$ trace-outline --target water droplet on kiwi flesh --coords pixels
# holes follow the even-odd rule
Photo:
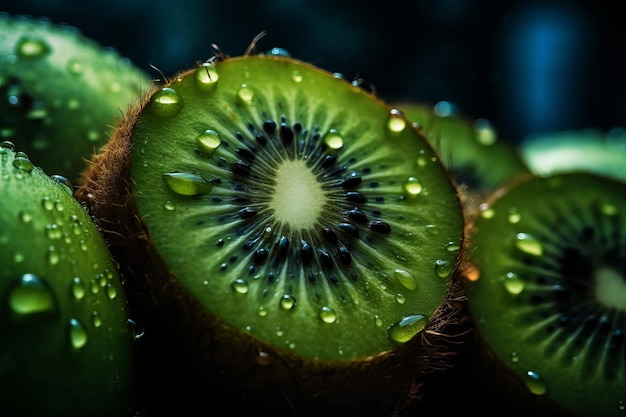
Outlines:
[[[309,81],[319,82],[320,74],[292,63],[275,69],[271,79],[264,68],[258,78],[225,68],[226,61],[215,64],[220,74],[219,85],[208,98],[183,76],[172,85],[186,104],[179,114],[165,118],[147,107],[135,132],[135,141],[148,143],[133,155],[134,195],[158,251],[172,272],[211,310],[239,328],[283,346],[287,340],[302,354],[323,358],[342,352],[342,358],[358,357],[389,349],[393,344],[385,329],[409,315],[431,316],[444,298],[447,281],[437,277],[432,266],[439,258],[453,263],[457,254],[444,250],[449,241],[461,242],[462,219],[458,200],[443,169],[419,177],[428,193],[409,199],[403,186],[407,178],[417,175],[417,156],[426,149],[424,139],[413,128],[391,133],[386,129],[389,109],[362,93],[346,87],[344,81],[328,77],[346,106],[354,103],[376,113],[376,117],[346,118],[345,108],[335,111],[315,97],[307,102],[310,89]],[[169,172],[184,172],[199,176],[212,185],[210,192],[192,196],[178,195],[158,180],[161,188],[144,185]],[[398,267],[412,273],[419,281],[418,290],[404,294],[408,301],[402,305],[395,302],[396,293],[407,290],[393,276]],[[151,201],[158,201],[159,213],[167,200],[178,206],[166,229],[150,221]],[[211,154],[198,147],[197,136],[208,129],[220,135],[220,145]],[[243,278],[249,287],[244,297],[237,299],[230,283]],[[320,320],[317,313],[322,306],[336,310],[336,320],[330,323]],[[323,139],[328,132],[341,135],[344,146],[332,148]],[[185,245],[167,245],[181,229],[192,238]],[[286,293],[298,300],[293,309],[281,308],[281,300]],[[291,91],[286,95],[274,86],[281,76],[288,80]],[[145,169],[142,161],[159,161],[162,169],[158,174]],[[184,247],[198,262],[184,262],[176,252]],[[440,237],[429,234],[423,226],[435,223],[442,231]],[[238,95],[244,80],[250,99],[243,104]],[[295,69],[306,76],[294,86],[290,79]],[[333,345],[327,352],[318,347],[326,336]],[[310,320],[310,330],[302,336],[301,320]],[[210,299],[233,295],[232,304]],[[208,283],[192,279],[199,274],[211,278]],[[253,60],[244,72],[251,74],[256,64]],[[259,318],[257,312],[259,305],[268,313]],[[375,316],[387,322],[376,327]],[[281,336],[276,336],[275,326],[282,328]],[[156,144],[157,139],[172,146]],[[421,290],[432,287],[432,294]]]
[[[469,294],[470,307],[484,336],[496,352],[515,352],[535,360],[510,366],[521,376],[529,365],[546,379],[548,396],[583,415],[592,415],[599,412],[597,407],[606,407],[607,415],[613,412],[612,405],[622,397],[625,375],[626,342],[624,335],[626,328],[626,223],[619,213],[626,213],[625,186],[591,175],[565,174],[530,181],[508,191],[506,195],[491,203],[494,210],[493,218],[479,218],[477,227],[481,230],[474,236],[480,248],[474,257],[481,267],[481,275]],[[502,275],[496,275],[499,268],[510,269],[524,284],[523,290],[513,295],[502,284]],[[539,255],[516,248],[519,233],[532,236],[544,249]],[[518,223],[510,224],[507,207],[515,206],[523,215]],[[488,252],[495,250],[506,253],[496,261],[487,262]],[[578,381],[582,392],[572,392],[572,381]],[[601,209],[608,204],[618,208],[609,214]],[[584,403],[580,398],[593,398],[593,405]],[[541,201],[532,200],[532,195],[541,196]]]

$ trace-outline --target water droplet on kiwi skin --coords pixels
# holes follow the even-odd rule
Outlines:
[[[411,360],[395,375],[383,385],[379,385],[385,369],[397,368],[398,356],[409,355],[410,351],[417,352],[421,351],[426,355],[432,354],[431,347],[437,345],[443,350],[435,355],[447,350],[444,336],[433,333],[423,335],[433,344],[427,348],[421,342],[421,336],[417,337],[397,348],[393,355],[380,354],[368,360],[368,367],[373,363],[377,364],[369,370],[363,370],[364,364],[357,361],[348,361],[338,364],[315,360],[313,365],[309,360],[289,351],[291,345],[287,330],[281,327],[281,334],[285,334],[285,348],[270,345],[249,336],[254,334],[255,326],[247,326],[241,331],[233,328],[222,319],[209,313],[186,288],[176,288],[177,294],[159,294],[159,305],[165,309],[179,310],[178,300],[185,299],[185,308],[189,310],[181,313],[188,322],[183,326],[166,330],[182,338],[189,338],[189,329],[198,329],[200,325],[204,326],[209,325],[224,343],[218,344],[206,341],[202,343],[204,351],[201,357],[197,358],[197,351],[185,351],[179,356],[187,358],[195,357],[193,365],[186,364],[195,369],[201,366],[213,371],[212,376],[216,378],[210,388],[228,398],[237,402],[237,392],[223,392],[221,385],[224,377],[246,388],[242,393],[247,398],[257,398],[262,399],[273,394],[272,390],[266,390],[263,386],[281,385],[283,394],[291,400],[296,401],[299,406],[315,407],[325,401],[324,396],[329,395],[334,401],[351,397],[355,399],[350,385],[338,384],[326,378],[329,373],[337,375],[366,372],[370,377],[359,380],[359,391],[378,392],[390,383],[396,383],[399,390],[406,393],[418,388],[420,384],[414,383],[415,376],[428,371],[420,368],[420,363],[408,364],[413,360],[419,360],[419,355],[410,355]],[[112,197],[99,194],[102,190],[98,184],[90,182],[92,177],[97,178],[100,174],[96,172],[98,167],[93,166],[94,172],[86,174],[86,181],[77,192],[78,199],[86,202],[96,213],[103,208],[101,203]],[[241,79],[231,94],[234,104],[247,111],[264,99],[258,92],[252,78],[242,88]],[[142,268],[146,276],[153,280],[162,279],[163,262],[154,251],[154,247],[147,246],[147,250],[152,252]],[[121,218],[118,224],[124,225],[124,236],[135,236],[143,227],[133,212],[114,213]],[[125,121],[125,127],[119,130],[110,143],[110,148],[125,149],[132,138],[124,135],[139,116],[138,112]],[[430,325],[439,326],[448,321],[450,317],[457,309],[453,302],[446,302],[441,310],[432,317]],[[161,375],[159,379],[164,385],[160,389],[163,394],[172,389],[200,393],[204,393],[198,397],[205,396],[208,389],[184,385],[172,387]],[[364,234],[376,233],[382,237],[393,230],[388,224],[382,221],[374,221],[367,225],[361,225],[364,231],[371,226],[371,231]],[[134,195],[123,178],[111,179],[113,187],[131,203]],[[286,380],[290,380],[291,374],[309,366],[313,366],[314,372],[298,383],[292,383],[284,386]],[[214,63],[220,75],[219,86],[212,94],[217,94],[227,84],[228,74],[220,68],[222,61]],[[257,364],[258,352],[262,352],[272,360],[260,369]],[[129,259],[130,254],[124,254],[118,247],[116,253],[123,267]],[[291,314],[301,308],[300,301],[291,309],[279,309],[280,314]],[[211,240],[210,247],[228,248],[230,238],[224,237],[221,245],[215,246],[215,240]],[[321,397],[317,396],[311,403],[310,390],[327,392]],[[253,172],[251,167],[244,175],[236,175],[246,182]],[[311,81],[307,70],[302,72],[302,84]],[[459,289],[452,285],[448,295],[451,300],[456,298],[452,295]],[[251,217],[239,215],[235,216],[242,222],[250,221]],[[99,155],[100,158],[114,158],[114,152]],[[225,369],[238,369],[236,373],[223,375]],[[338,409],[345,407],[346,412],[351,411],[352,406],[337,405]],[[364,403],[369,403],[371,395],[365,395],[362,399]],[[189,96],[185,94],[186,110],[190,105]],[[284,57],[268,57],[268,59],[282,61]],[[277,126],[275,132],[277,139],[282,140]],[[281,407],[285,404],[281,401],[272,407]],[[123,163],[121,168],[124,172],[129,167]],[[251,91],[255,91],[253,99],[247,94]],[[182,208],[178,203],[176,213],[180,213]],[[235,265],[228,264],[228,270],[235,269]],[[427,270],[432,276],[432,263]],[[386,326],[375,326],[384,331]],[[175,282],[175,277],[171,276],[168,280]],[[182,318],[171,317],[172,322]],[[437,358],[430,358],[438,361],[447,355]],[[376,324],[373,316],[369,322]],[[270,319],[272,312],[263,319]],[[326,326],[332,326],[336,323],[326,323]],[[197,144],[192,144],[190,148],[196,148]],[[224,151],[225,147],[220,147],[219,152]],[[337,230],[337,234],[348,234]],[[151,327],[147,327],[147,334],[151,331]],[[223,138],[227,135],[220,130]],[[89,194],[96,198],[86,198]],[[186,346],[176,346],[185,350]],[[334,80],[338,83],[345,82],[341,80]],[[159,286],[158,282],[149,284]],[[198,339],[198,333],[192,336]],[[192,316],[188,311],[195,311]],[[332,390],[325,390],[332,385]],[[412,130],[407,126],[406,132]],[[291,243],[301,241],[294,239]],[[180,78],[186,77],[184,72]],[[197,132],[189,137],[197,136]],[[163,212],[162,203],[159,208]],[[236,375],[243,376],[241,380]],[[115,250],[116,243],[112,243]],[[173,336],[169,332],[167,337]],[[254,355],[247,354],[254,351]],[[341,248],[336,247],[334,252]],[[159,355],[155,350],[154,355]],[[294,84],[290,78],[290,84]]]

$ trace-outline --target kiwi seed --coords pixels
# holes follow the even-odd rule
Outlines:
[[[451,178],[422,134],[398,111],[347,80],[285,55],[249,54],[240,57],[215,59],[184,72],[152,92],[130,114],[84,176],[77,194],[100,220],[114,252],[140,292],[144,290],[146,336],[159,331],[175,333],[191,351],[198,377],[225,375],[229,387],[239,387],[244,398],[262,398],[265,403],[253,402],[254,409],[287,405],[300,413],[311,407],[334,406],[380,414],[418,397],[423,375],[443,367],[454,350],[445,333],[456,308],[456,269],[462,252],[464,220],[461,203]],[[211,389],[225,391],[218,382]]]
[[[626,186],[623,182],[589,173],[562,172],[546,178],[530,177],[500,191],[481,206],[480,214],[473,224],[471,239],[475,243],[470,256],[473,272],[466,283],[468,302],[477,332],[488,348],[507,371],[516,374],[519,381],[524,381],[530,395],[522,398],[543,405],[551,410],[561,409],[579,416],[620,416],[626,404],[626,309],[626,217]]]

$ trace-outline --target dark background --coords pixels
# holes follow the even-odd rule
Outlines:
[[[113,47],[155,77],[161,77],[152,65],[168,77],[212,56],[214,42],[227,55],[242,55],[253,38],[264,30],[268,34],[258,43],[258,50],[267,51],[274,47],[283,47],[294,56],[350,78],[362,78],[386,101],[412,100],[432,104],[442,100],[450,101],[471,118],[489,118],[503,138],[517,143],[532,132],[593,127],[605,130],[626,125],[626,73],[622,62],[626,44],[626,29],[619,2],[600,2],[425,0],[400,1],[274,0],[256,1],[180,0],[176,2],[119,0],[96,2],[81,0],[0,0],[0,11],[46,17],[54,21],[72,25],[103,45]]]

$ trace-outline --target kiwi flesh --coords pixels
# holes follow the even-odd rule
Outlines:
[[[130,103],[138,97],[151,81],[149,75],[113,49],[104,47],[84,35],[75,27],[25,15],[12,15],[0,12],[0,140],[9,140],[26,153],[47,173],[63,175],[73,182],[77,180],[80,172],[86,169],[86,162],[98,148],[108,141],[115,125],[127,110]]]
[[[626,221],[626,183],[589,172],[569,171],[545,177],[529,176],[500,190],[483,204],[477,218],[471,221],[472,231],[466,285],[468,304],[478,339],[476,352],[483,350],[493,359],[489,367],[497,376],[496,381],[507,380],[508,393],[516,393],[519,404],[543,415],[614,416],[623,415],[626,402],[626,277],[624,268]],[[507,409],[516,409],[515,403],[508,403]]]
[[[129,324],[125,292],[116,265],[99,231],[83,207],[73,198],[71,189],[63,178],[49,176],[34,164],[25,153],[16,151],[13,143],[4,140],[0,145],[0,337],[0,416],[126,416],[133,405],[134,361],[134,334]]]
[[[228,399],[228,409],[286,409],[297,414],[333,406],[353,413],[386,415],[418,398],[423,375],[445,368],[455,349],[446,332],[457,309],[458,287],[455,277],[463,245],[464,218],[459,195],[446,169],[423,135],[397,110],[357,86],[305,62],[284,55],[248,54],[237,57],[218,57],[183,72],[151,92],[128,116],[85,174],[76,194],[100,220],[105,234],[141,297],[146,332],[143,341],[158,332],[189,352],[179,357],[192,358],[195,378],[205,380],[200,390],[214,401]],[[171,394],[171,383],[162,393]]]

